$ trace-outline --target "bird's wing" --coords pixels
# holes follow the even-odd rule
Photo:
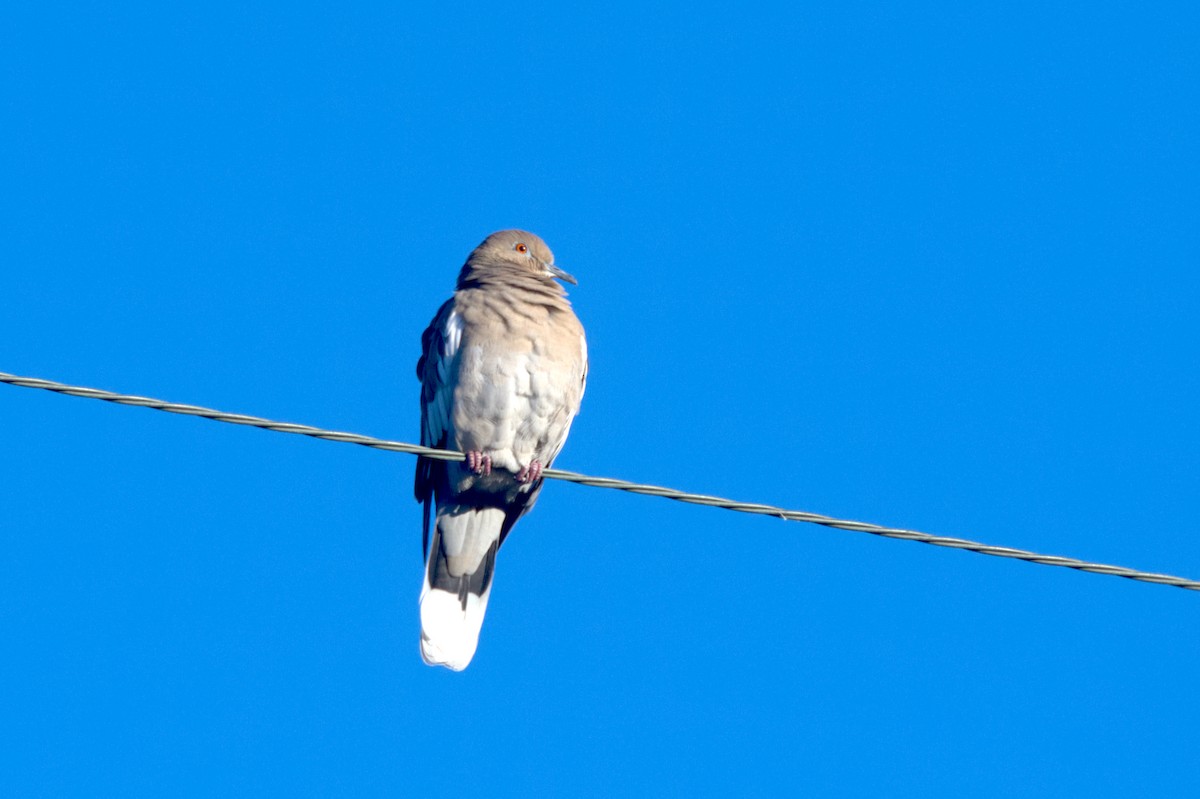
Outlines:
[[[421,384],[421,445],[444,449],[454,439],[451,418],[451,404],[453,399],[455,367],[462,340],[462,321],[455,309],[454,298],[443,304],[422,336],[422,353],[417,363],[416,372]],[[428,550],[430,505],[434,486],[445,472],[445,462],[419,456],[417,463],[414,490],[417,501],[425,504],[423,542],[423,551]]]
[[[589,364],[586,339],[581,325],[572,312],[570,316],[570,323],[551,326],[545,345],[548,351],[556,354],[556,360],[566,363],[574,363],[571,371],[575,376],[565,380],[559,392],[566,411],[565,424],[557,425],[549,442],[550,454],[545,465],[550,465],[564,446],[573,420],[578,413],[585,390]]]

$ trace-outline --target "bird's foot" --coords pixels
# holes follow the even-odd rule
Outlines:
[[[516,480],[520,483],[536,482],[541,476],[543,467],[540,461],[534,460],[527,466],[522,468],[516,475]]]
[[[492,461],[491,456],[478,451],[469,451],[465,453],[466,455],[466,464],[468,469],[478,475],[490,475],[492,467]]]

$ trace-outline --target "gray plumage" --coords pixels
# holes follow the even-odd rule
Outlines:
[[[554,264],[553,254],[538,236],[524,231],[508,230],[492,234],[471,253],[460,273],[455,295],[442,306],[422,337],[422,354],[416,369],[421,382],[422,444],[469,453],[467,463],[418,459],[414,495],[424,506],[423,538],[426,555],[425,579],[421,596],[421,652],[425,662],[461,671],[473,656],[491,588],[496,553],[517,520],[531,509],[542,487],[541,468],[550,466],[563,446],[585,389],[587,358],[584,331],[556,279],[577,282]]]

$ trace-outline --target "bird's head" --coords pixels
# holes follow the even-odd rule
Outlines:
[[[468,269],[474,265],[503,265],[510,266],[548,278],[556,278],[577,286],[576,278],[555,265],[553,253],[540,237],[530,232],[514,229],[496,232],[487,237],[470,255],[466,265]]]

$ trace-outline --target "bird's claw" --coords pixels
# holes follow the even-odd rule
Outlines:
[[[492,467],[492,460],[490,456],[478,451],[469,451],[465,453],[466,455],[466,464],[468,469],[478,475],[490,475]]]
[[[541,476],[543,466],[538,460],[534,460],[528,466],[524,467],[517,473],[516,478],[518,482],[523,483],[536,482]]]

